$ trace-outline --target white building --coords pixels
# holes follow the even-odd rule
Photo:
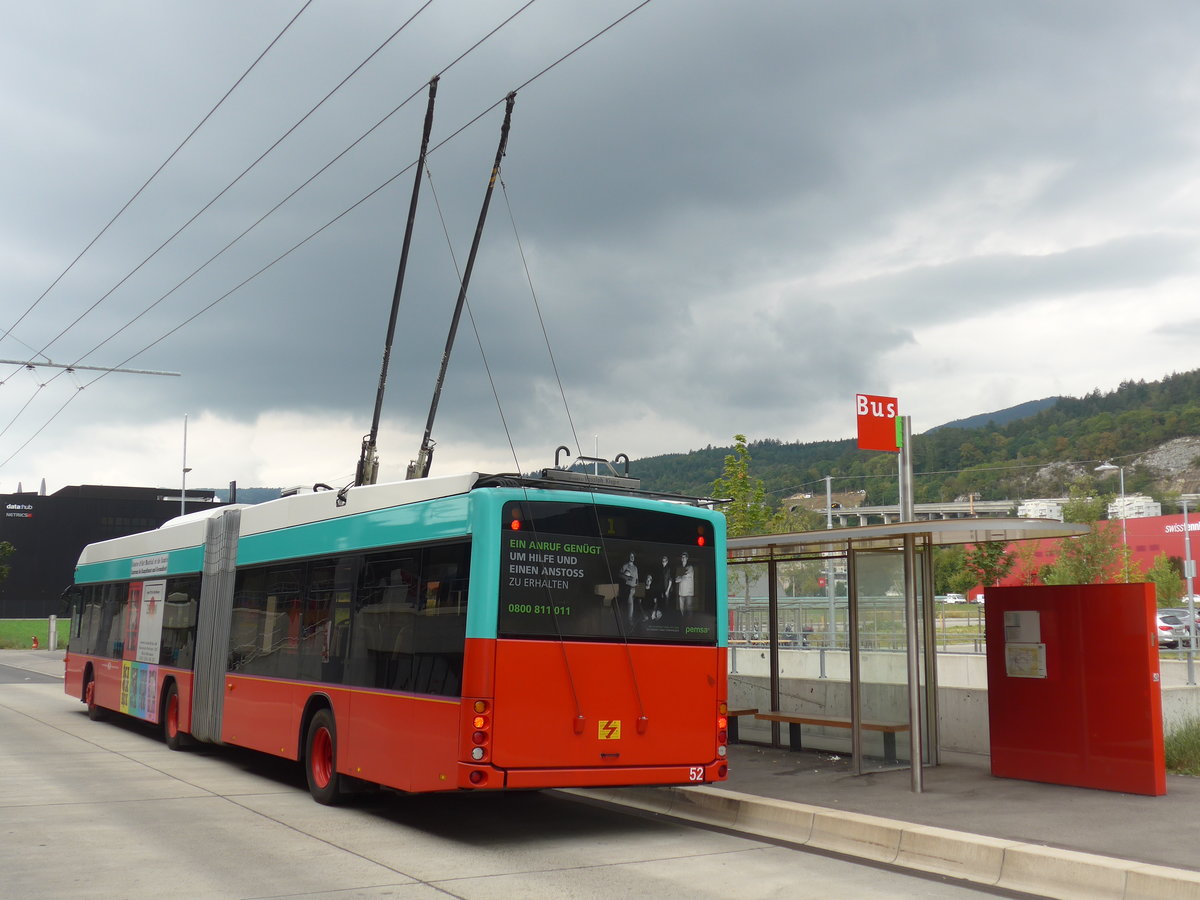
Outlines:
[[[1162,515],[1161,503],[1155,501],[1150,497],[1139,493],[1122,497],[1118,496],[1108,506],[1108,519],[1157,517]]]
[[[1030,499],[1019,504],[1017,510],[1017,517],[1051,519],[1063,521],[1063,501],[1055,499]]]

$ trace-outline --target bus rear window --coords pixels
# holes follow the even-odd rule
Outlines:
[[[715,564],[712,525],[704,519],[653,511],[579,503],[514,501],[505,504],[501,543],[501,575],[498,629],[501,636],[709,644],[716,643],[716,601]]]

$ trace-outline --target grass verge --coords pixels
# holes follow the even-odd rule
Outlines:
[[[1165,753],[1166,767],[1169,772],[1177,774],[1200,775],[1200,720],[1191,719],[1165,736]]]
[[[49,627],[48,617],[37,619],[0,619],[0,649],[31,649],[34,635],[38,638],[40,647],[44,648],[48,647]],[[57,621],[58,647],[65,648],[69,634],[70,620],[60,616]]]

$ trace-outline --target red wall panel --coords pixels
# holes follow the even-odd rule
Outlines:
[[[1166,794],[1160,685],[1153,585],[1146,584],[1087,585],[988,588],[986,608],[988,691],[992,773],[997,776],[1153,795]],[[1005,612],[1036,612],[1040,627],[1040,643],[1045,645],[1045,677],[1014,677],[1006,668]]]

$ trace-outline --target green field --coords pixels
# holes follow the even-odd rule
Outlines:
[[[49,625],[48,618],[39,619],[0,619],[0,649],[32,649],[32,637],[37,636],[41,648],[46,648],[48,644]],[[64,616],[57,619],[58,645],[60,649],[65,648],[69,632],[70,620]]]

